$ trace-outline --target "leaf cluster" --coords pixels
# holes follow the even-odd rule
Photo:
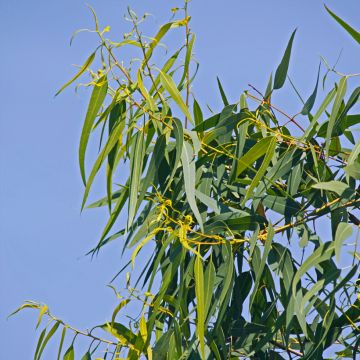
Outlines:
[[[67,331],[75,335],[64,356],[66,360],[74,359],[74,339],[79,335],[91,339],[90,348],[82,359],[91,359],[103,345],[109,358],[188,359],[323,359],[325,351],[337,344],[343,349],[337,353],[339,358],[358,356],[360,313],[357,240],[351,247],[347,241],[360,222],[356,215],[359,208],[360,144],[352,128],[360,122],[360,115],[350,113],[359,98],[360,87],[347,96],[348,83],[356,76],[341,75],[324,97],[318,109],[314,110],[318,89],[319,75],[313,92],[295,115],[289,115],[272,103],[276,93],[286,82],[295,32],[291,36],[282,59],[269,83],[264,96],[254,88],[241,94],[238,102],[229,101],[219,79],[219,90],[224,106],[220,111],[204,111],[190,89],[198,67],[193,55],[195,35],[191,32],[187,1],[184,8],[174,10],[175,18],[161,27],[154,37],[146,38],[141,31],[142,19],[129,9],[131,29],[122,42],[114,42],[106,37],[110,27],[100,30],[95,12],[95,31],[101,43],[76,74],[59,92],[87,71],[90,75],[92,92],[79,145],[79,163],[85,190],[82,207],[86,206],[90,190],[99,171],[103,169],[106,175],[106,195],[88,207],[107,207],[109,217],[98,242],[90,252],[93,256],[113,241],[122,241],[124,249],[131,249],[131,255],[118,275],[127,269],[140,267],[140,274],[135,281],[128,275],[125,297],[114,290],[120,301],[109,321],[86,333],[73,328],[53,316],[46,306],[28,302],[22,306],[40,309],[39,324],[46,313],[53,327],[46,326],[40,336],[34,359],[39,359],[50,338],[62,326],[59,357]],[[169,31],[185,31],[185,43],[171,55],[155,57],[161,43]],[[88,176],[85,169],[85,156],[91,135],[100,139],[100,150]],[[139,315],[127,321],[117,321],[131,301],[139,305]],[[137,49],[138,57],[127,65],[117,57],[128,47]],[[357,40],[358,33],[328,9],[331,15]],[[322,239],[319,226],[329,226],[331,235]],[[341,262],[345,246],[350,249],[345,268]],[[97,71],[89,70],[97,56],[102,66]],[[120,185],[115,179],[124,173],[128,176]],[[94,334],[99,331],[112,336],[110,340]],[[121,217],[124,213],[127,222],[121,225]]]

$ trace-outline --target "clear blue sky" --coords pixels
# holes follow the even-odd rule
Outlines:
[[[69,39],[75,29],[93,26],[90,15],[83,0],[44,1],[0,0],[1,70],[0,93],[0,162],[1,166],[0,189],[0,319],[1,359],[32,359],[36,338],[34,312],[28,311],[8,320],[6,316],[26,299],[38,300],[48,304],[53,313],[79,328],[85,329],[110,318],[116,299],[105,285],[120,267],[120,243],[109,246],[93,261],[83,254],[97,241],[106,217],[105,212],[87,211],[80,216],[80,206],[83,189],[77,164],[77,144],[89,94],[83,90],[77,95],[71,90],[54,99],[54,93],[74,72],[73,63],[80,64],[86,59],[94,43],[90,36],[80,36],[70,48]],[[278,64],[291,32],[298,27],[290,73],[305,99],[313,90],[320,53],[333,63],[342,48],[344,53],[338,67],[344,72],[359,72],[359,49],[349,37],[325,12],[322,1],[314,0],[291,1],[287,0],[230,0],[226,1],[194,0],[191,4],[192,28],[197,34],[196,53],[201,68],[193,90],[202,104],[220,105],[215,76],[219,75],[228,94],[235,102],[249,82],[261,89],[265,87],[270,73]],[[112,36],[119,36],[127,30],[121,19],[128,3],[139,13],[146,11],[155,15],[148,20],[155,26],[167,21],[168,8],[181,5],[181,1],[141,0],[88,0],[96,10],[103,26],[112,25]],[[327,0],[326,4],[360,30],[360,0]],[[296,98],[288,86],[277,95],[276,102],[295,110]],[[52,359],[48,352],[44,359]]]

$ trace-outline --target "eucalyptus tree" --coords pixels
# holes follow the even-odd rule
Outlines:
[[[220,81],[218,85],[224,108],[217,110],[200,106],[191,88],[198,67],[193,55],[195,34],[191,32],[187,0],[183,8],[172,8],[173,17],[151,37],[143,36],[142,25],[147,16],[139,17],[129,8],[127,19],[132,26],[121,42],[108,39],[110,27],[101,28],[93,8],[94,32],[100,42],[75,76],[60,89],[58,93],[86,73],[90,80],[87,84],[92,90],[79,145],[79,168],[85,188],[82,207],[106,207],[109,215],[100,239],[89,253],[92,257],[114,241],[121,241],[124,249],[132,249],[117,276],[126,274],[121,291],[113,286],[119,303],[107,320],[88,331],[82,331],[54,316],[46,305],[28,301],[18,309],[31,308],[40,310],[37,326],[42,326],[34,358],[40,359],[50,339],[58,336],[58,358],[73,359],[79,338],[89,342],[88,350],[82,359],[214,359],[323,359],[327,350],[341,358],[358,358],[360,315],[358,242],[351,235],[360,224],[356,214],[359,208],[360,140],[354,135],[353,126],[360,123],[360,114],[350,114],[360,95],[360,87],[348,94],[348,83],[357,79],[357,74],[343,75],[324,61],[327,70],[323,83],[330,72],[338,77],[320,102],[319,108],[313,109],[319,86],[320,68],[313,93],[300,106],[295,116],[276,106],[274,98],[286,81],[295,32],[291,36],[281,61],[263,93],[253,87],[240,95],[237,103],[229,102]],[[171,31],[183,32],[185,40],[175,52],[165,57],[159,48]],[[95,178],[102,170],[107,178],[103,198],[88,206],[87,200]],[[100,149],[89,173],[84,166],[90,137],[98,138]],[[360,44],[360,33],[328,9],[330,15]],[[124,317],[130,302],[137,305],[139,312],[131,318]],[[321,238],[318,223],[332,229],[330,238]],[[127,61],[121,56],[128,51],[136,54],[136,60]],[[340,255],[347,249],[346,264],[340,264]],[[126,167],[128,176],[121,184],[118,180]]]

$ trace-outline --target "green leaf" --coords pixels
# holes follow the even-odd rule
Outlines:
[[[181,88],[183,84],[186,79],[190,64],[192,53],[192,51],[196,37],[195,34],[191,34],[190,40],[186,49],[185,61],[184,62],[183,74],[181,79],[179,83],[179,89]]]
[[[334,243],[328,242],[329,243],[322,244],[306,259],[295,274],[292,285],[292,291],[294,297],[297,293],[297,286],[301,279],[303,275],[313,267],[324,261],[329,259],[333,256],[334,248]]]
[[[88,179],[86,183],[81,209],[83,209],[86,203],[87,198],[95,177],[103,163],[117,144],[119,139],[122,135],[124,127],[124,123],[120,122],[115,128],[109,138],[106,144],[103,149],[100,153],[94,164]]]
[[[149,93],[145,87],[143,83],[141,70],[139,68],[137,75],[137,84],[139,88],[141,93],[144,97],[150,110],[154,112],[156,109],[156,105],[153,98],[149,95]]]
[[[168,183],[166,189],[167,190],[169,186],[170,186],[172,182],[178,167],[179,163],[181,159],[182,152],[184,139],[184,133],[182,124],[180,120],[176,118],[173,118],[173,130],[175,138],[176,143],[175,144],[175,151],[176,151],[174,164],[172,165],[172,169]]]
[[[297,30],[296,31],[295,29],[290,38],[286,49],[283,57],[276,71],[274,79],[274,87],[273,85],[274,90],[282,88],[285,82],[287,75],[292,48],[292,46],[295,34]]]
[[[348,158],[347,163],[348,166],[352,165],[357,159],[360,153],[360,138],[357,143],[353,149],[352,150]]]
[[[315,88],[313,92],[305,103],[301,112],[301,114],[306,115],[308,115],[311,111],[314,105],[317,93],[318,86],[319,80],[319,76],[320,74],[321,62],[318,69],[318,72],[316,84]]]
[[[43,305],[40,310],[37,323],[36,326],[36,328],[38,328],[42,320],[44,314],[46,314],[48,310],[48,306],[44,305]]]
[[[74,360],[74,349],[72,343],[69,348],[67,350],[63,358],[63,360]]]
[[[42,343],[46,333],[46,328],[44,328],[40,334],[37,344],[36,350],[35,351],[34,360],[36,360],[38,358],[38,354],[40,350]]]
[[[217,82],[221,97],[223,102],[225,106],[229,106],[229,103],[226,96],[221,83],[219,78],[217,76]]]
[[[329,121],[326,134],[326,141],[325,145],[326,159],[328,159],[329,155],[329,150],[332,134],[333,129],[335,124],[335,121],[337,116],[347,88],[347,79],[346,77],[342,77],[339,83],[337,92],[329,120]]]
[[[328,13],[345,29],[353,38],[356,42],[360,44],[360,33],[353,28],[339,17],[334,13],[325,5],[324,5]]]
[[[359,180],[360,178],[360,163],[357,162],[350,165],[348,165],[344,168],[345,174],[346,172],[347,177],[351,177],[357,180]]]
[[[133,222],[136,212],[136,208],[138,196],[141,175],[143,166],[144,154],[145,150],[144,137],[143,131],[138,131],[135,136],[135,142],[130,161],[130,178],[129,195],[128,218],[127,226],[130,227]]]
[[[125,127],[126,109],[126,101],[122,100],[121,102],[117,102],[111,110],[109,117],[109,137],[111,137],[113,132],[118,126],[121,128],[119,132],[119,138],[112,149],[108,155],[108,160],[106,170],[106,182],[107,196],[107,200],[109,211],[111,214],[112,194],[112,183],[113,173],[115,169],[117,164],[116,160],[118,153],[118,148],[122,142],[122,134]]]
[[[201,216],[198,208],[196,203],[195,194],[195,178],[196,180],[195,171],[195,160],[194,156],[193,147],[187,142],[185,142],[182,151],[181,160],[183,168],[184,181],[185,185],[185,190],[188,202],[200,227],[203,232],[203,224]]]
[[[203,121],[203,114],[201,109],[198,103],[194,97],[193,107],[194,117],[195,125],[196,127],[201,125]]]
[[[183,20],[179,20],[172,22],[167,23],[161,26],[155,37],[152,38],[152,42],[150,43],[147,51],[145,55],[145,58],[147,62],[150,58],[152,54],[154,49],[158,44],[160,41],[166,34],[171,28],[179,27],[180,26],[184,26],[187,19],[181,19]]]
[[[200,349],[201,357],[204,360],[205,358],[205,330],[204,326],[205,322],[205,305],[204,282],[204,278],[203,267],[201,258],[198,254],[196,257],[194,269],[195,283],[195,288],[197,308],[197,334],[200,345]]]
[[[131,300],[130,299],[126,299],[122,301],[117,305],[117,306],[113,312],[112,316],[111,323],[113,326],[116,317],[120,310],[128,304]]]
[[[274,140],[274,136],[270,136],[264,138],[259,141],[246,153],[239,159],[237,159],[237,166],[236,177],[240,177],[238,176],[244,171],[249,168],[251,168],[253,163],[258,159],[266,154],[270,145]]]
[[[86,185],[85,164],[85,155],[88,142],[91,131],[96,117],[103,103],[107,93],[108,85],[107,81],[106,76],[102,76],[96,83],[93,90],[90,100],[86,116],[81,135],[79,149],[79,160],[80,170],[82,178],[84,185]]]
[[[64,326],[62,331],[61,336],[60,342],[58,350],[57,360],[60,360],[62,349],[64,341],[66,334],[67,327],[65,326]]]
[[[262,277],[266,262],[266,260],[270,251],[273,239],[275,234],[272,226],[269,222],[269,226],[267,230],[267,237],[265,241],[264,251],[261,260],[260,264],[258,268],[254,268],[253,270],[255,274],[255,281],[250,298],[249,308],[251,309],[253,307],[254,303],[258,290],[261,278]]]
[[[349,188],[347,184],[343,182],[337,181],[331,181],[327,182],[320,182],[313,185],[312,186],[313,188],[318,189],[329,191],[332,191],[336,193],[341,196],[344,192],[346,190]]]
[[[188,108],[181,96],[180,92],[179,92],[175,83],[171,76],[159,70],[160,78],[162,85],[182,111],[186,117],[187,118],[193,123],[193,120]]]
[[[334,87],[327,95],[317,111],[312,119],[310,124],[306,130],[303,136],[303,139],[308,140],[309,140],[313,137],[313,133],[315,133],[317,123],[320,117],[324,112],[335,96],[337,91]]]
[[[91,360],[91,355],[89,351],[88,352],[87,351],[81,359],[82,360]]]
[[[301,204],[289,198],[279,196],[271,195],[265,195],[261,200],[264,206],[280,214],[290,216],[296,214],[301,208]]]
[[[334,244],[335,246],[335,252],[337,261],[339,261],[341,252],[341,248],[345,240],[351,236],[352,234],[352,225],[348,223],[340,222],[337,227]]]
[[[93,61],[95,57],[96,52],[95,52],[91,54],[82,66],[76,75],[70,80],[66,83],[59,89],[55,95],[56,96],[60,94],[64,89],[72,83],[84,73],[89,67]]]
[[[205,295],[204,312],[206,318],[207,316],[211,302],[214,291],[214,286],[216,274],[214,265],[212,260],[211,257],[205,271],[204,282],[205,286],[204,287],[204,297]]]
[[[36,359],[38,360],[40,359],[44,349],[46,345],[53,335],[54,335],[58,328],[60,324],[59,322],[55,322],[55,323],[48,333],[43,342],[42,343],[42,344],[37,357]]]
[[[134,344],[136,340],[137,336],[129,329],[125,326],[119,323],[112,323],[114,324],[107,323],[105,324],[100,326],[101,328],[115,337],[123,345],[130,344]]]
[[[267,171],[270,163],[275,153],[276,145],[276,137],[272,137],[267,150],[263,161],[259,169],[253,179],[249,187],[246,192],[244,199],[242,201],[242,206],[244,206],[247,200],[253,195],[253,191],[259,183],[263,178],[263,177]]]

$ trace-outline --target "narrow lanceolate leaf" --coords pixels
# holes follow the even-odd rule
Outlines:
[[[113,325],[116,317],[118,313],[119,313],[121,309],[125,307],[131,300],[130,299],[126,299],[122,301],[121,301],[117,306],[113,312],[111,322],[112,326]]]
[[[335,96],[337,91],[334,87],[327,95],[312,119],[310,124],[306,130],[303,136],[303,139],[308,140],[312,137],[313,133],[315,133],[317,123],[321,115],[322,115],[333,99]]]
[[[250,198],[253,193],[253,191],[259,183],[265,174],[268,169],[268,167],[274,155],[276,147],[276,137],[273,137],[270,142],[268,149],[266,153],[263,161],[260,167],[252,181],[248,189],[242,202],[243,206],[249,198]]]
[[[269,226],[267,230],[267,237],[265,243],[264,250],[259,267],[255,269],[254,268],[255,276],[255,282],[254,287],[251,294],[249,307],[250,309],[253,305],[254,301],[256,297],[256,294],[258,290],[261,278],[265,267],[266,261],[267,258],[271,248],[272,241],[274,237],[274,230],[271,224],[269,222]]]
[[[195,194],[195,181],[196,177],[195,175],[196,171],[195,166],[195,161],[193,149],[191,145],[187,142],[185,142],[182,149],[181,162],[182,162],[184,178],[186,197],[187,195],[187,200],[202,231],[203,231],[203,224],[201,216],[198,208],[196,203]]]
[[[176,103],[187,118],[192,122],[193,122],[192,117],[187,106],[184,101],[174,81],[171,76],[159,70],[160,78],[161,83],[164,88],[169,94],[170,95],[172,100]]]
[[[333,255],[334,247],[334,243],[329,242],[320,245],[303,263],[295,274],[292,285],[292,290],[293,296],[296,296],[297,290],[297,286],[304,274],[308,271],[313,267],[326,260],[330,259]]]
[[[74,360],[74,350],[73,345],[70,345],[70,346],[67,350],[63,358],[63,360]]]
[[[329,14],[353,37],[354,40],[360,44],[360,33],[357,31],[343,20],[334,13],[325,5],[324,5]]]
[[[347,184],[343,182],[337,181],[330,181],[328,182],[321,182],[317,183],[312,186],[313,188],[323,190],[332,191],[338,194],[339,196],[343,194],[343,192],[349,188]]]
[[[142,338],[144,345],[146,342],[148,337],[147,326],[147,324],[144,315],[142,315],[139,325],[140,329],[140,334]]]
[[[144,97],[147,103],[147,104],[151,111],[155,111],[156,107],[154,100],[149,94],[143,83],[142,74],[140,69],[138,70],[137,79],[137,84],[139,89],[141,93]]]
[[[146,62],[147,61],[148,61],[152,54],[154,49],[158,45],[160,41],[167,33],[171,28],[175,28],[180,26],[184,26],[189,19],[183,19],[167,23],[161,26],[157,34],[152,38],[152,42],[150,43],[147,51],[145,55]]]
[[[199,104],[198,103],[194,97],[193,108],[194,116],[195,126],[200,126],[200,125],[203,121],[203,114]]]
[[[339,261],[341,252],[341,248],[345,240],[351,236],[352,234],[352,225],[348,223],[341,222],[338,226],[336,231],[335,238],[335,252],[337,261]]]
[[[34,356],[34,360],[36,360],[38,356],[38,354],[39,352],[43,341],[46,333],[46,328],[44,328],[40,334],[37,344]]]
[[[142,171],[143,163],[145,148],[144,139],[144,135],[142,131],[138,131],[135,137],[135,144],[131,155],[130,164],[130,180],[129,193],[128,228],[129,228],[133,222],[135,215],[136,211],[136,207],[141,175]]]
[[[55,95],[55,96],[59,95],[62,91],[77,79],[87,70],[93,61],[95,57],[95,53],[97,52],[93,52],[86,61],[81,67],[77,74],[70,80],[66,83],[59,89]]]
[[[180,88],[179,86],[180,89],[186,79],[187,73],[188,73],[191,59],[193,46],[196,38],[195,34],[192,34],[189,42],[187,47],[184,65],[183,74],[179,84]]]
[[[212,298],[214,291],[214,286],[216,274],[215,268],[212,260],[210,259],[205,271],[204,284],[204,294],[205,298],[204,309],[205,316],[206,318],[209,311],[209,310]]]
[[[64,326],[62,331],[61,336],[60,342],[58,350],[57,360],[60,360],[62,350],[64,341],[66,334],[67,327],[65,326]]]
[[[200,345],[200,349],[201,357],[204,360],[205,358],[205,307],[204,284],[204,277],[202,261],[200,255],[196,256],[194,269],[195,283],[195,288],[197,308],[197,334]]]
[[[336,119],[342,102],[346,92],[347,86],[347,77],[342,77],[338,85],[338,88],[335,100],[332,108],[331,113],[328,124],[326,135],[326,142],[325,147],[326,157],[328,160],[329,153],[329,149],[331,141],[332,134]]]
[[[313,92],[310,96],[305,103],[303,108],[301,112],[301,114],[306,115],[308,115],[311,111],[314,105],[317,93],[318,86],[319,80],[319,76],[320,74],[321,62],[318,69],[318,72],[316,84]]]
[[[296,30],[292,33],[283,57],[281,62],[278,67],[275,74],[274,81],[274,87],[273,85],[274,90],[279,89],[284,85],[287,75],[292,48],[292,46]]]
[[[226,107],[227,105],[228,107],[229,103],[226,96],[221,83],[219,78],[217,76],[217,81],[221,97],[223,102]]]
[[[356,160],[358,157],[360,153],[360,138],[357,143],[351,152],[348,158],[347,165],[349,166],[353,164]]]
[[[106,96],[108,87],[108,83],[106,77],[102,76],[96,83],[93,90],[90,100],[86,116],[81,135],[79,149],[79,160],[80,170],[83,182],[86,184],[85,165],[85,155],[88,142],[91,131],[96,117],[103,103]]]
[[[84,208],[88,195],[95,177],[104,161],[113,149],[118,142],[124,128],[124,124],[120,123],[113,131],[106,144],[96,160],[92,169],[89,177],[86,183],[82,204],[82,209]]]
[[[121,128],[120,134],[118,140],[113,147],[108,155],[107,167],[106,168],[106,179],[107,199],[109,211],[111,214],[112,192],[112,183],[113,173],[117,165],[116,158],[118,154],[118,148],[122,142],[122,132],[125,126],[126,108],[126,103],[124,99],[123,101],[116,103],[112,109],[109,116],[109,138],[117,127],[119,125]]]
[[[165,191],[168,189],[172,182],[177,169],[181,158],[182,151],[184,139],[184,133],[182,124],[180,120],[176,118],[173,118],[173,130],[175,138],[176,143],[175,144],[175,150],[176,152],[175,157],[175,161],[172,167],[172,169],[168,183],[166,188]]]
[[[269,148],[270,144],[274,141],[274,137],[273,136],[269,136],[269,137],[264,138],[257,142],[248,152],[244,154],[241,158],[237,159],[237,166],[236,177],[237,177],[242,174],[241,173],[247,169],[252,167],[252,165],[256,160],[265,155]]]
[[[48,307],[45,305],[43,306],[42,306],[39,313],[38,320],[36,326],[36,328],[38,328],[42,320],[44,314],[48,311]]]
[[[44,350],[46,345],[53,335],[54,335],[58,328],[60,324],[59,322],[56,322],[50,330],[43,341],[37,357],[36,360],[40,359],[42,354]]]

